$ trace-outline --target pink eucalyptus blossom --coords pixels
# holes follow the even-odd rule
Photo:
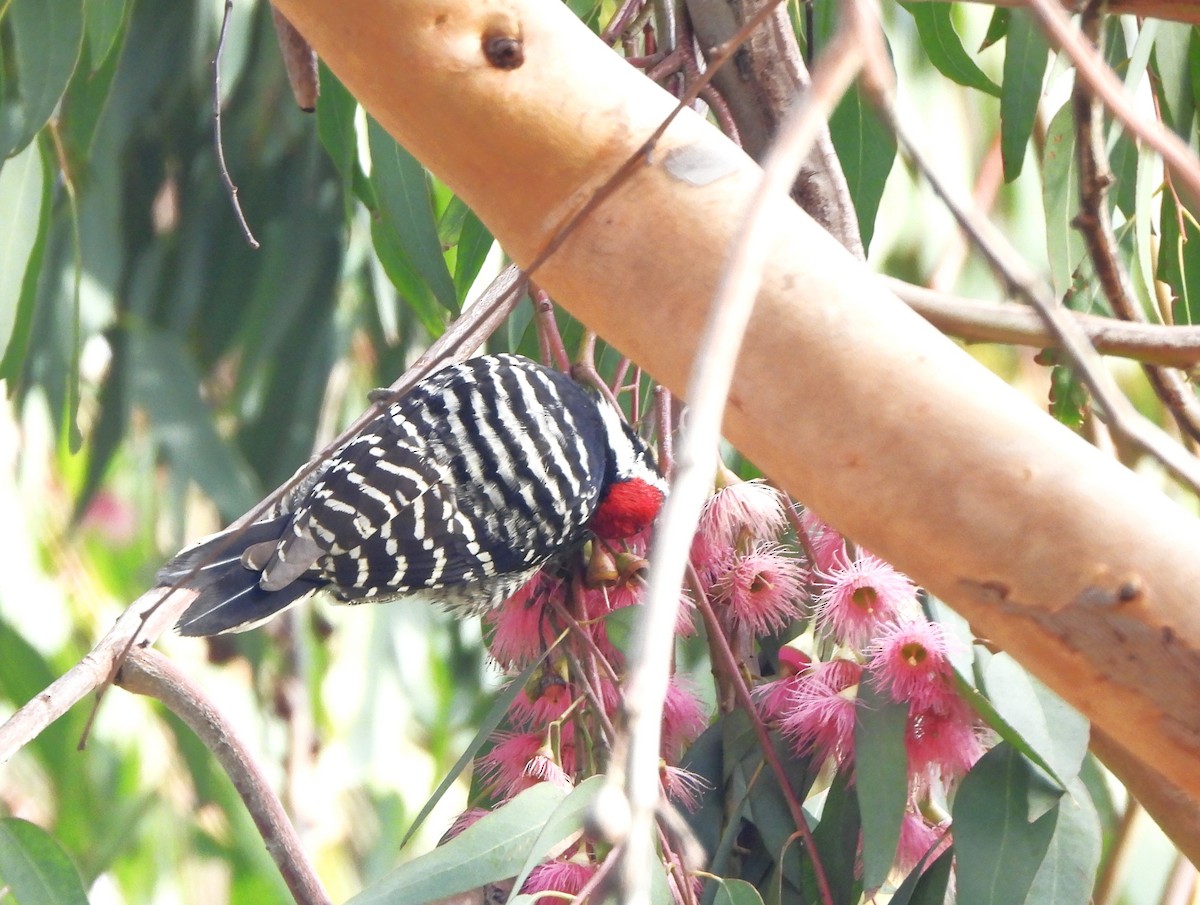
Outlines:
[[[814,559],[812,566],[815,572],[827,573],[846,568],[850,562],[843,537],[831,526],[810,510],[806,508],[801,517],[801,525]]]
[[[678,676],[673,676],[668,684],[663,713],[661,753],[668,763],[677,763],[686,748],[707,727],[708,719],[701,702],[690,685]]]
[[[818,762],[831,758],[841,765],[852,759],[857,700],[857,686],[861,678],[862,666],[852,661],[840,659],[820,664],[797,683],[788,707],[781,720],[781,729],[796,742],[796,750],[802,756],[811,753]]]
[[[764,721],[772,723],[778,722],[787,710],[789,703],[804,675],[811,666],[812,662],[809,656],[791,645],[785,645],[778,650],[779,674],[773,680],[765,682],[753,689],[752,696],[761,717]]]
[[[787,519],[780,492],[760,480],[742,481],[727,469],[722,468],[723,485],[707,500],[700,518],[697,534],[704,539],[705,544],[720,548],[734,548],[752,545],[757,542],[773,540],[787,527]]]
[[[699,808],[702,796],[712,789],[712,785],[702,776],[679,767],[664,764],[659,768],[663,789],[673,802],[684,809],[693,813]]]
[[[575,760],[573,738],[573,725],[568,721],[561,726],[559,761],[554,760],[547,744],[545,732],[511,733],[496,733],[496,745],[478,761],[478,767],[489,789],[501,799],[507,799],[540,781],[570,777],[575,772]]]
[[[912,711],[941,711],[950,706],[948,699],[955,698],[953,668],[949,660],[950,642],[942,625],[922,620],[890,624],[881,628],[867,651],[870,657],[870,666],[877,686],[896,701],[909,703]]]
[[[947,698],[944,709],[910,712],[906,735],[906,743],[910,781],[914,788],[919,789],[936,779],[948,784],[964,776],[984,752],[977,721],[971,708],[958,697]]]
[[[756,635],[764,635],[781,628],[800,615],[800,602],[804,597],[805,570],[799,561],[784,554],[781,547],[762,544],[743,555],[735,555],[724,573],[713,582],[711,592],[714,604],[728,606],[728,613],[734,624]]]
[[[910,809],[905,812],[902,822],[895,865],[899,871],[906,874],[914,868],[936,845],[939,850],[949,845],[950,841],[947,833],[948,823],[932,825],[910,805]],[[941,851],[934,851],[926,863],[927,867],[938,855]]]
[[[572,897],[582,891],[597,869],[596,865],[572,861],[554,860],[539,865],[531,871],[520,891],[524,894],[534,894],[546,892],[559,892]],[[533,905],[563,905],[566,900],[560,896],[545,895],[536,899]]]
[[[496,627],[488,648],[492,656],[502,666],[508,668],[520,668],[537,659],[558,635],[551,617],[553,609],[549,602],[553,594],[561,593],[561,583],[540,572],[502,604],[484,617],[485,621]]]
[[[915,605],[915,588],[908,578],[883,561],[869,554],[864,554],[848,566],[820,574],[825,588],[818,598],[815,614],[818,627],[841,642],[862,650],[880,625],[892,620],[900,613]]]

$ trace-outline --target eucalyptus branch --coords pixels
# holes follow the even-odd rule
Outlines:
[[[1041,348],[1058,346],[1058,340],[1046,327],[1043,319],[1027,305],[963,298],[912,284],[895,278],[884,277],[888,289],[923,317],[944,332],[967,341],[1012,344]],[[1169,325],[1121,321],[1109,317],[1066,311],[1066,315],[1078,323],[1095,349],[1101,354],[1118,356],[1173,368],[1190,369],[1200,364],[1200,326]]]
[[[760,163],[790,106],[811,82],[786,9],[778,7],[749,35],[735,69],[718,70],[713,81],[735,123],[737,139],[749,155]],[[792,185],[791,193],[794,200],[861,261],[865,257],[852,198],[827,127],[823,126]],[[706,57],[711,56],[741,24],[757,16],[763,8],[774,5],[765,0],[686,0],[686,6],[699,44]]]
[[[188,725],[214,755],[232,781],[262,837],[266,847],[298,905],[329,905],[330,900],[303,851],[298,837],[279,800],[232,727],[196,686],[165,657],[151,650],[139,649],[128,654],[117,676],[117,683],[131,692],[156,698]]]
[[[1080,210],[1075,222],[1084,239],[1098,282],[1113,311],[1126,321],[1144,321],[1143,313],[1134,297],[1128,274],[1119,259],[1107,201],[1108,188],[1113,180],[1105,151],[1100,105],[1089,83],[1076,77],[1072,99],[1076,131],[1076,152],[1079,170]],[[1164,403],[1181,430],[1195,441],[1200,441],[1200,400],[1178,372],[1151,364],[1143,364],[1143,368],[1156,394]],[[1098,40],[1103,22],[1102,3],[1090,0],[1081,12],[1080,27],[1083,36],[1094,43]]]

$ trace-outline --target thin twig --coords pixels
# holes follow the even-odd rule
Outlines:
[[[220,65],[224,47],[227,29],[232,10],[232,0],[225,0],[224,9],[215,52],[212,63],[213,73],[213,101],[214,147],[220,177],[230,199],[234,212],[248,245],[253,249],[260,249],[260,244],[252,233],[240,203],[238,195],[238,189],[231,177],[225,160],[222,134]]]
[[[735,655],[720,625],[720,621],[705,594],[697,593],[697,606],[704,620],[709,641],[710,657],[721,662],[725,672],[731,675],[734,692],[741,707],[750,721],[767,765],[775,776],[796,827],[796,837],[800,839],[808,852],[824,902],[833,902],[826,874],[800,802],[791,786],[787,773],[756,707]],[[692,568],[692,581],[698,586],[699,578]]]
[[[257,767],[254,758],[219,711],[186,676],[165,657],[152,650],[137,650],[128,654],[117,678],[118,684],[132,692],[156,698],[188,725],[214,755],[234,784],[292,895],[299,905],[329,905],[330,901],[305,853],[282,805]]]
[[[1113,180],[1105,151],[1100,104],[1087,81],[1077,78],[1074,84],[1072,100],[1076,130],[1076,152],[1079,169],[1080,210],[1075,222],[1084,239],[1098,282],[1113,311],[1126,321],[1142,321],[1145,317],[1134,297],[1128,274],[1118,257],[1107,200],[1108,188]],[[1156,394],[1164,403],[1181,430],[1195,441],[1200,441],[1200,401],[1178,372],[1145,363],[1143,369]],[[1097,0],[1089,0],[1081,11],[1080,24],[1082,35],[1094,44],[1099,38],[1103,20],[1103,4]]]
[[[623,786],[630,813],[625,837],[631,840],[618,873],[623,901],[636,905],[647,901],[652,848],[647,844],[659,796],[658,766],[662,708],[667,687],[677,606],[694,530],[716,466],[721,421],[736,359],[761,281],[764,262],[770,247],[772,221],[762,214],[777,204],[787,203],[791,182],[822,124],[867,59],[865,44],[878,38],[861,1],[844,4],[838,31],[815,67],[810,91],[792,107],[763,163],[763,175],[748,202],[742,226],[711,307],[708,323],[697,352],[688,397],[692,401],[688,424],[677,453],[676,470],[652,550],[648,594],[638,621],[624,701],[625,718],[609,781]],[[822,900],[832,905],[827,887]]]

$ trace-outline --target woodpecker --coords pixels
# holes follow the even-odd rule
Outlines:
[[[566,375],[514,354],[482,356],[438,371],[415,385],[295,486],[264,520],[211,536],[180,553],[157,574],[158,586],[191,588],[199,592],[175,627],[184,635],[209,635],[251,628],[317,589],[325,588],[342,602],[355,603],[422,597],[464,614],[478,614],[502,603],[551,560],[577,547],[590,534],[608,541],[633,536],[651,524],[667,491],[650,451],[613,406]]]

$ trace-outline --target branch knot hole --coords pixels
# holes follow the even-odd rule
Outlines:
[[[519,31],[509,28],[493,28],[484,33],[482,40],[482,49],[487,62],[493,67],[504,70],[513,70],[523,65],[525,59],[524,55],[523,40]]]

